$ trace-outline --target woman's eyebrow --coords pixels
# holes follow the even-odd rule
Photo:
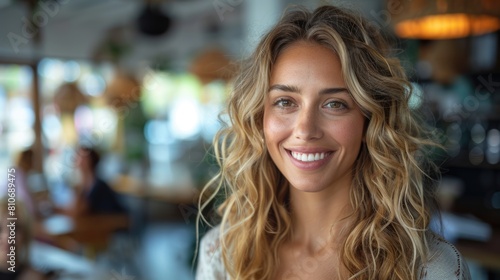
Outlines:
[[[269,89],[269,92],[275,90],[277,90],[285,92],[291,92],[300,94],[301,92],[299,88],[295,86],[291,85],[275,84],[276,85],[272,85]],[[339,87],[337,87],[332,88],[328,88],[322,89],[319,93],[320,95],[327,94],[334,94],[342,92],[349,93],[348,89],[347,88]]]
[[[350,92],[347,90],[349,89],[340,87],[341,88],[327,88],[320,91],[320,95],[327,94],[334,94],[343,92],[348,93]]]
[[[268,92],[275,90],[287,92],[300,93],[300,89],[298,87],[290,85],[276,84],[274,85],[273,85],[269,88]]]

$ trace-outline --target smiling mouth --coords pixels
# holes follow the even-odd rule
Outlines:
[[[303,153],[291,151],[289,151],[289,152],[293,158],[299,161],[306,162],[310,162],[319,161],[324,159],[329,156],[332,152],[309,153]]]

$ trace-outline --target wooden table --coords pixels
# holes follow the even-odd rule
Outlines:
[[[169,209],[170,212],[164,212],[163,215],[172,215],[168,218],[177,219],[182,218],[186,222],[195,218],[198,212],[197,208],[198,200],[200,193],[199,189],[194,186],[189,184],[185,185],[180,184],[174,185],[155,185],[148,182],[148,180],[140,180],[134,177],[127,175],[120,175],[115,178],[110,185],[118,194],[126,196],[136,201],[134,211],[134,232],[140,232],[149,221],[157,212],[154,211],[154,207],[159,205],[169,207],[176,207],[177,209],[173,208]]]
[[[113,234],[119,230],[127,230],[129,227],[129,217],[125,214],[95,214],[76,217],[59,214],[47,218],[38,225],[36,231],[39,239],[48,241],[53,243],[57,246],[67,249],[71,249],[71,241],[83,245],[89,257],[94,257],[96,253],[106,248]]]
[[[466,240],[459,240],[455,245],[462,255],[466,258],[475,262],[485,268],[489,270],[500,272],[500,229],[494,229],[492,237],[486,242],[482,242]]]
[[[189,185],[167,186],[154,186],[146,182],[138,180],[131,176],[124,175],[120,175],[112,182],[111,186],[113,190],[120,194],[132,196],[143,199],[148,199],[180,205],[185,204],[187,205],[196,204],[199,194],[199,190],[193,186]]]
[[[97,279],[97,266],[93,261],[73,253],[69,252],[48,244],[36,241],[30,245],[30,264],[36,269],[41,271],[50,270],[60,272],[62,279]]]

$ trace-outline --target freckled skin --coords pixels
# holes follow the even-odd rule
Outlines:
[[[271,157],[281,172],[296,190],[306,192],[320,192],[331,195],[340,191],[344,193],[350,188],[352,180],[352,168],[359,153],[363,138],[363,133],[365,119],[357,105],[346,90],[329,91],[326,89],[345,89],[346,85],[342,75],[340,62],[338,56],[331,50],[316,43],[296,42],[286,48],[279,56],[271,72],[270,89],[266,97],[264,113],[264,132],[266,144]],[[303,166],[293,160],[289,152],[298,150],[315,152],[320,151],[331,153],[327,159],[315,165]],[[272,87],[276,85],[285,85],[285,87]]]

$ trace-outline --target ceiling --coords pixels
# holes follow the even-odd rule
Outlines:
[[[265,16],[265,7],[255,13],[253,21],[245,18],[249,16],[245,11],[250,4],[244,0],[170,0],[156,1],[161,3],[161,10],[172,18],[172,24],[168,32],[161,36],[151,37],[138,32],[137,19],[146,1],[136,0],[50,0],[47,7],[39,11],[39,16],[30,16],[28,7],[24,1],[8,0],[0,0],[0,60],[6,61],[27,60],[44,57],[56,57],[66,59],[95,59],[110,58],[110,50],[122,52],[121,64],[130,69],[139,63],[166,60],[172,67],[184,69],[193,56],[210,47],[220,47],[232,56],[239,56],[244,45],[247,32],[245,26],[265,19],[259,19],[259,13]],[[364,11],[376,11],[380,1],[359,0],[348,2]],[[36,44],[28,22],[40,22],[40,43]],[[320,0],[300,1],[280,0],[280,8],[292,3],[315,6]],[[221,17],[221,8],[226,9]],[[267,0],[258,0],[263,4]],[[227,6],[233,2],[234,6]]]

